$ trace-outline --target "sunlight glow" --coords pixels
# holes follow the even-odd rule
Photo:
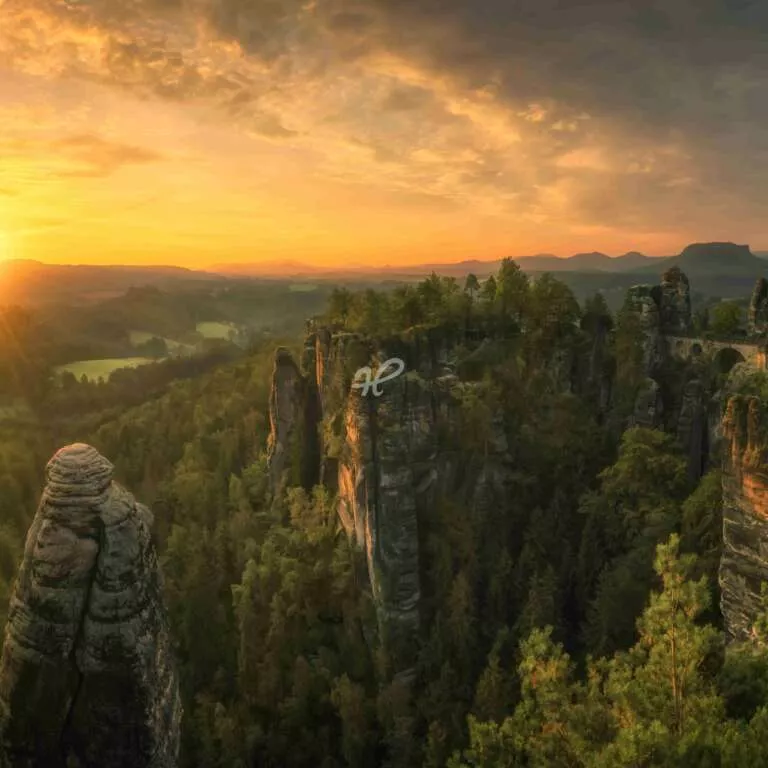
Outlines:
[[[0,262],[8,260],[12,258],[12,254],[11,241],[9,235],[1,230],[0,231]]]

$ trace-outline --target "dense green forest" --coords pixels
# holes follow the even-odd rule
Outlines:
[[[373,605],[361,577],[360,557],[339,524],[329,489],[290,487],[273,499],[267,469],[268,406],[275,344],[280,341],[299,355],[302,339],[255,339],[247,353],[227,356],[220,350],[188,362],[120,372],[101,385],[48,377],[45,366],[13,369],[33,397],[37,422],[3,427],[0,449],[0,603],[4,608],[43,481],[44,462],[63,442],[88,441],[114,462],[118,480],[152,508],[181,676],[185,712],[181,765],[191,768],[409,766],[468,768],[514,766],[764,766],[768,761],[768,621],[758,621],[753,645],[724,649],[716,588],[722,523],[719,468],[692,480],[681,448],[669,432],[631,426],[632,405],[643,380],[641,330],[628,310],[612,314],[599,295],[580,305],[567,285],[547,274],[532,281],[509,259],[485,282],[437,277],[388,291],[335,289],[317,322],[364,335],[407,336],[426,327],[457,338],[460,374],[478,383],[462,404],[460,453],[465,465],[484,461],[491,413],[500,412],[514,465],[514,487],[501,504],[478,513],[452,498],[440,498],[420,525],[424,611],[415,682],[410,686],[390,674],[388,656],[376,637]],[[592,367],[583,363],[604,336],[605,352]],[[576,367],[577,386],[563,386],[563,366]],[[673,368],[669,387],[681,388],[686,372]],[[613,383],[609,403],[600,394],[607,379]]]

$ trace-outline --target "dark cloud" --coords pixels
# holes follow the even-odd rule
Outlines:
[[[764,42],[768,27],[768,3],[707,0],[634,0],[594,0],[590,2],[545,0],[367,0],[378,16],[381,41],[389,48],[400,49],[430,68],[473,82],[498,81],[502,95],[514,102],[553,100],[574,110],[610,115],[615,120],[632,121],[636,126],[658,130],[701,128],[701,117],[723,127],[726,120],[739,120],[731,95],[716,87],[717,77],[723,70],[761,76],[751,99],[752,109],[760,114],[768,113],[768,101],[758,98],[766,95],[765,66],[768,60]]]
[[[332,30],[339,32],[345,32],[361,34],[371,29],[375,22],[373,17],[364,13],[354,12],[340,12],[330,14],[328,21],[328,27]]]
[[[297,20],[304,14],[305,1],[301,0],[212,0],[204,6],[205,19],[224,37],[237,41],[246,51],[267,61],[273,61],[283,55],[297,42],[296,33]]]

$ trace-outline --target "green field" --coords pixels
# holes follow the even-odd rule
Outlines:
[[[168,351],[171,355],[192,353],[195,350],[193,345],[187,344],[165,337],[159,336],[166,344]],[[133,347],[145,343],[157,335],[147,332],[133,330],[129,332],[130,342]]]
[[[60,373],[67,372],[71,372],[78,380],[84,375],[90,380],[107,379],[112,372],[121,368],[136,367],[157,361],[150,358],[140,357],[129,358],[107,359],[78,361],[57,367],[56,371]]]
[[[292,292],[296,292],[307,293],[316,291],[318,287],[317,285],[309,283],[294,283],[289,286],[289,290]]]
[[[197,332],[205,338],[210,339],[229,339],[231,334],[236,332],[237,328],[232,324],[221,322],[199,322],[196,327]]]

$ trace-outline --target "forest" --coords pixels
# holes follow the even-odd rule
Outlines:
[[[491,415],[499,413],[514,466],[513,487],[500,504],[482,510],[442,497],[419,522],[423,607],[415,679],[407,685],[391,674],[389,658],[377,635],[372,597],[361,576],[360,555],[340,525],[331,489],[291,482],[276,495],[270,486],[267,453],[271,375],[278,342],[300,357],[302,337],[258,338],[243,355],[214,350],[200,359],[119,372],[100,385],[51,377],[45,363],[28,354],[20,370],[16,353],[4,342],[0,361],[34,397],[35,422],[0,426],[0,604],[3,618],[51,452],[66,442],[89,442],[113,462],[118,480],[152,508],[184,700],[182,766],[203,768],[398,767],[455,768],[638,766],[718,766],[740,768],[768,765],[768,602],[749,643],[724,645],[717,578],[722,535],[720,467],[715,463],[700,477],[692,475],[669,422],[654,430],[633,423],[633,405],[643,383],[642,330],[627,307],[613,314],[599,293],[581,304],[566,284],[547,274],[532,279],[506,259],[494,277],[462,281],[436,276],[387,291],[335,289],[314,322],[339,332],[407,338],[421,328],[455,338],[460,376],[478,382],[462,403],[461,440],[451,447],[467,467],[486,461]],[[668,363],[668,395],[674,402],[690,373],[682,363]],[[606,340],[601,356],[591,355],[599,338]]]

